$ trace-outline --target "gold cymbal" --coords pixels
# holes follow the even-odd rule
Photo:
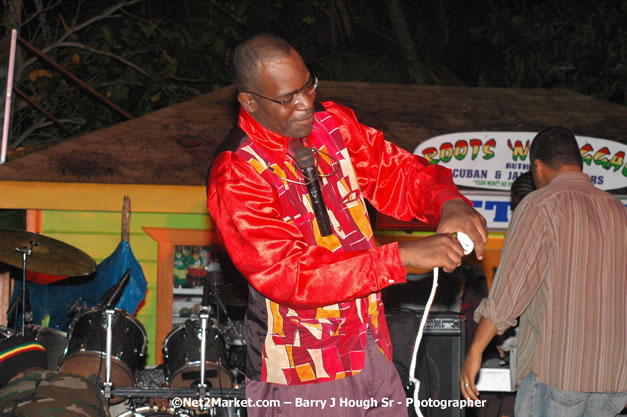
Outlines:
[[[22,253],[15,248],[31,248],[31,242],[37,243],[32,248],[32,253],[27,257],[26,268],[29,271],[43,273],[52,275],[73,277],[89,275],[96,270],[96,262],[84,252],[64,242],[42,235],[15,229],[0,229],[0,261],[22,269]]]

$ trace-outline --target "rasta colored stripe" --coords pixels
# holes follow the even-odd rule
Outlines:
[[[3,352],[0,352],[0,363],[12,357],[25,352],[36,351],[41,351],[45,352],[45,348],[41,344],[34,342],[28,342],[30,343],[25,343],[11,348]]]

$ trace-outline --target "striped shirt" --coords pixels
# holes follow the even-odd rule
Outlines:
[[[516,318],[520,316],[517,359],[518,381],[530,373],[535,373],[541,382],[561,390],[585,392],[627,392],[627,208],[615,197],[594,187],[587,175],[580,172],[559,173],[548,185],[527,196],[515,211],[506,238],[498,270],[488,298],[483,300],[475,315],[477,322],[482,315],[495,323],[499,334],[516,323]]]

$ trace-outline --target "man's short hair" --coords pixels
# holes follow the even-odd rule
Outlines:
[[[565,165],[577,165],[582,170],[583,164],[579,147],[573,133],[567,129],[560,127],[549,127],[539,132],[532,141],[529,152],[532,167],[536,159],[540,160],[546,165],[552,169],[556,170]]]
[[[262,33],[254,36],[238,45],[234,51],[233,58],[233,67],[235,75],[235,85],[239,91],[254,90],[258,85],[258,69],[260,61],[282,58],[290,55],[291,51],[291,45],[285,40],[277,36],[267,33]]]

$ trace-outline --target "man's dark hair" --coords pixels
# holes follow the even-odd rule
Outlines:
[[[556,170],[565,165],[578,165],[582,170],[583,164],[579,148],[574,135],[567,129],[560,127],[550,127],[539,132],[532,141],[529,152],[531,166],[533,166],[536,159],[540,160],[546,165],[552,169]]]
[[[531,171],[527,171],[515,179],[511,185],[510,192],[510,198],[512,211],[515,210],[519,203],[530,193],[536,189],[533,179]]]
[[[287,41],[277,36],[267,33],[262,33],[254,36],[238,45],[234,51],[233,58],[233,66],[235,77],[234,81],[238,91],[254,90],[258,84],[258,66],[261,61],[282,58],[290,55],[291,51],[291,46]]]

